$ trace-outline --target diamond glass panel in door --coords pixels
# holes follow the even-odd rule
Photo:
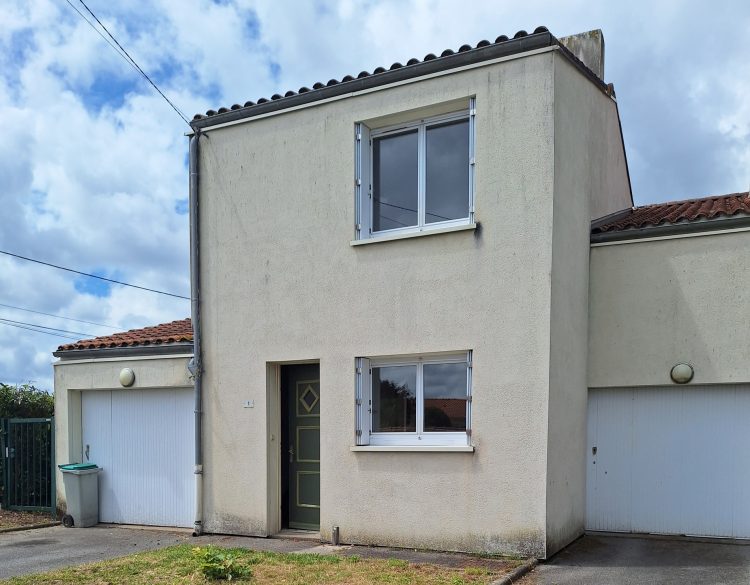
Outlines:
[[[466,432],[467,404],[467,363],[426,364],[423,367],[424,407],[424,432]]]
[[[469,121],[467,119],[426,127],[426,199],[425,222],[432,223],[465,218],[469,218]]]
[[[373,139],[373,232],[416,226],[418,222],[418,131],[415,130]]]
[[[417,366],[404,366],[372,367],[372,432],[416,432],[416,386]]]

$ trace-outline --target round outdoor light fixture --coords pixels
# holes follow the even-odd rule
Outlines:
[[[119,381],[123,387],[128,387],[132,386],[135,380],[135,374],[133,370],[129,368],[123,368],[119,374]]]
[[[679,384],[683,384],[687,383],[691,381],[694,375],[694,371],[692,366],[688,364],[684,363],[677,363],[671,370],[670,374],[671,378],[674,382]]]

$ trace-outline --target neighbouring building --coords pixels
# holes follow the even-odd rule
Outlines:
[[[548,557],[588,529],[750,538],[750,467],[741,456],[750,436],[743,419],[750,414],[750,373],[743,356],[750,337],[745,299],[750,277],[744,256],[750,227],[750,201],[747,193],[634,208],[615,94],[604,78],[604,44],[600,31],[558,39],[542,28],[383,68],[194,117],[196,186],[202,361],[202,523],[206,532],[268,536],[290,529],[313,530],[329,541],[336,528],[342,542]],[[195,511],[192,454],[194,431],[188,362],[192,354],[190,323],[186,321],[60,347],[55,368],[59,459],[102,460],[102,521],[188,526]],[[170,489],[181,495],[167,516],[159,514]],[[135,373],[129,388],[118,381],[124,367]]]

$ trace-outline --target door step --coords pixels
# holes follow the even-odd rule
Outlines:
[[[282,531],[274,535],[273,538],[293,540],[299,540],[321,542],[320,532],[295,529],[283,529]]]

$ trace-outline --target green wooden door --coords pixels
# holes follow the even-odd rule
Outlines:
[[[289,528],[319,530],[320,524],[320,386],[318,365],[293,366],[287,377],[287,401],[288,433],[287,437],[288,485]]]

